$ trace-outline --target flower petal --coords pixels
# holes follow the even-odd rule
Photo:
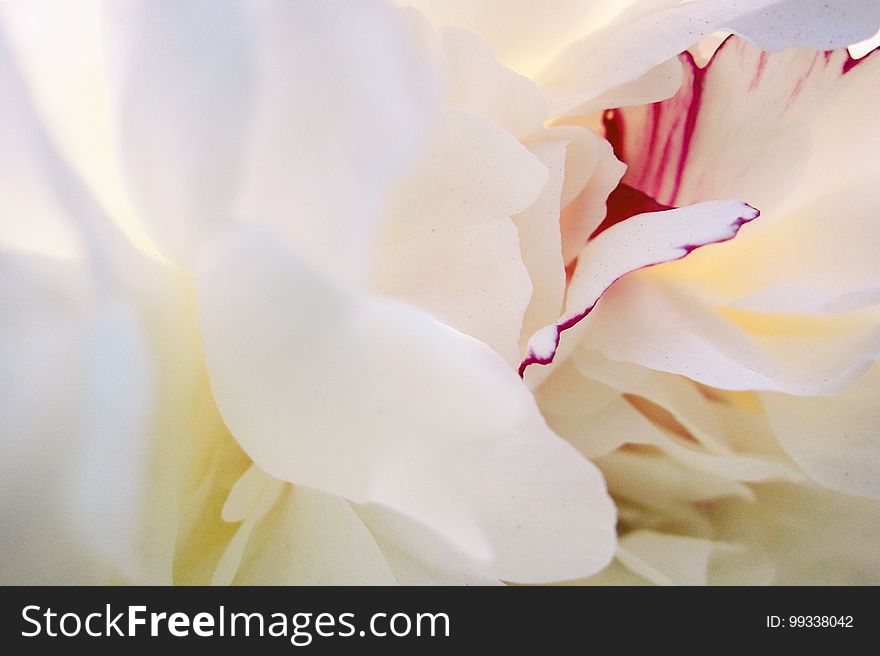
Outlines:
[[[162,333],[162,318],[150,312],[159,297],[179,317],[181,308],[169,299],[178,297],[180,280],[130,246],[59,156],[38,121],[0,35],[0,87],[5,101],[0,105],[0,135],[17,165],[4,170],[0,216],[0,266],[4,271],[1,293],[4,316],[0,381],[2,387],[4,432],[12,445],[3,478],[17,491],[4,499],[2,513],[16,529],[11,532],[4,580],[35,581],[106,582],[111,573],[132,580],[170,581],[175,518],[156,517],[156,508],[144,500],[161,500],[161,494],[147,496],[144,491],[158,479],[176,492],[176,471],[152,469],[152,431],[161,390],[153,364],[168,347],[168,332]],[[44,248],[40,238],[52,239],[55,227],[67,236],[62,249]],[[32,220],[38,229],[33,235],[18,228]],[[181,374],[190,372],[183,357],[177,364]],[[183,341],[190,335],[176,327],[176,339]]]
[[[541,0],[478,0],[466,3],[455,0],[403,0],[402,4],[412,5],[438,26],[459,26],[474,32],[487,42],[502,64],[524,75],[532,77],[552,59],[567,44],[609,20],[625,3],[607,1],[555,0],[551,6]]]
[[[353,508],[369,529],[382,552],[399,585],[502,585],[495,575],[493,563],[469,557],[422,524],[385,507],[370,504],[365,506],[358,505]]]
[[[428,120],[434,97],[432,76],[410,44],[392,12],[378,3],[310,2],[303,3],[197,2],[149,2],[116,6],[110,26],[118,44],[113,56],[119,60],[117,121],[127,181],[135,205],[162,253],[183,264],[193,263],[198,247],[231,223],[244,220],[270,225],[316,268],[333,278],[358,286],[365,280],[378,214],[394,181],[404,168]]]
[[[346,500],[306,488],[284,485],[279,498],[271,509],[255,526],[242,556],[241,564],[235,576],[235,584],[246,585],[390,585],[396,582],[383,555],[369,531]]]
[[[616,152],[629,166],[623,182],[670,206],[720,197],[744,197],[762,209],[763,217],[760,227],[709,256],[698,254],[686,263],[665,268],[663,275],[692,287],[701,295],[749,309],[786,312],[855,309],[860,294],[865,305],[876,301],[876,280],[880,275],[871,245],[880,237],[873,214],[880,201],[874,180],[880,173],[876,152],[880,131],[869,107],[880,76],[880,56],[869,56],[854,66],[846,52],[823,53],[795,49],[770,56],[739,39],[731,38],[718,50],[706,69],[698,69],[685,57],[686,82],[676,97],[658,105],[619,111],[606,124]],[[836,175],[826,174],[832,166]]]
[[[566,164],[569,158],[570,142],[557,134],[553,139],[550,134],[526,144],[530,150],[545,166],[548,172],[548,181],[540,195],[531,205],[511,218],[517,229],[523,262],[527,269],[532,291],[528,306],[523,317],[521,332],[516,355],[518,355],[525,340],[538,328],[557,317],[562,308],[565,290],[565,273],[562,255],[562,242],[559,218],[562,195],[566,179]]]
[[[602,566],[612,554],[614,513],[597,470],[546,427],[532,398],[505,362],[484,345],[433,320],[408,305],[392,301],[353,296],[312,273],[270,235],[238,231],[214,247],[199,267],[198,281],[205,349],[214,392],[227,425],[258,466],[276,477],[360,502],[376,502],[411,516],[474,557],[490,561],[497,579],[535,581],[571,578]]]
[[[707,585],[708,571],[711,549],[711,543],[705,540],[644,530],[630,532],[621,539],[616,558],[635,573],[656,585]]]
[[[547,103],[537,85],[529,79],[501,65],[495,58],[485,43],[478,36],[459,28],[445,28],[440,35],[440,46],[444,60],[447,85],[448,102],[451,106],[480,113],[496,122],[502,128],[520,140],[533,133],[541,131],[548,111]]]
[[[588,243],[579,256],[578,263],[568,289],[565,312],[554,325],[544,327],[530,339],[527,354],[520,365],[520,376],[532,364],[548,364],[554,361],[562,333],[576,325],[590,313],[603,294],[621,277],[636,270],[684,257],[699,247],[732,239],[743,225],[759,216],[757,210],[743,203],[734,201],[712,201],[684,208],[638,215],[609,228]]]
[[[764,554],[778,571],[773,583],[779,585],[880,585],[880,555],[876,547],[880,532],[880,503],[871,499],[843,494],[817,486],[777,483],[758,486],[756,502],[750,503],[732,499],[718,502],[711,512],[716,538],[734,544],[742,544]]]
[[[638,363],[651,368],[679,374],[711,386],[733,390],[769,390],[801,395],[822,394],[841,389],[858,379],[867,369],[880,348],[877,310],[819,319],[805,315],[757,315],[726,310],[723,314],[681,290],[640,272],[616,284],[603,298],[603,308],[584,327],[582,340],[611,359]]]
[[[706,69],[697,69],[686,59],[686,84],[676,97],[653,107],[617,111],[607,125],[616,153],[630,165],[623,181],[665,203],[687,203],[730,194],[743,196],[760,206],[764,217],[758,226],[724,247],[630,277],[608,302],[606,314],[587,328],[593,343],[611,357],[682,374],[719,388],[775,390],[799,395],[828,393],[852,382],[867,370],[880,348],[875,238],[878,223],[872,219],[880,200],[873,181],[880,172],[874,151],[880,137],[864,96],[876,89],[880,59],[869,56],[855,65],[845,52],[825,53],[797,50],[769,55],[733,37],[718,50]],[[627,325],[640,320],[637,347]]]
[[[379,293],[411,302],[452,326],[489,344],[512,363],[516,360],[523,315],[531,294],[531,285],[522,258],[517,231],[509,216],[530,207],[547,180],[547,171],[540,161],[508,134],[481,115],[469,111],[452,109],[445,112],[421,159],[394,195],[378,245],[379,249],[372,284]]]
[[[761,394],[761,402],[778,439],[786,450],[814,480],[837,491],[880,499],[880,411],[877,401],[877,386],[880,381],[880,369],[875,366],[871,372],[851,387],[832,396],[820,396],[807,399],[776,393]]]
[[[561,116],[586,113],[597,108],[588,102],[605,94],[609,107],[623,106],[630,89],[626,85],[640,78],[647,82],[639,93],[647,94],[653,87],[658,94],[651,101],[663,100],[674,87],[662,82],[662,76],[644,77],[646,73],[698,42],[701,38],[726,27],[755,39],[760,44],[775,50],[793,46],[828,48],[846,46],[872,34],[880,23],[880,10],[875,3],[864,0],[849,0],[830,9],[826,1],[797,2],[790,0],[749,0],[733,3],[722,0],[699,2],[682,2],[671,0],[658,2],[633,2],[607,24],[571,43],[535,77],[550,101],[552,115]],[[627,91],[619,106],[609,91],[619,87]]]
[[[560,218],[562,237],[563,257],[566,267],[573,263],[590,238],[603,221],[607,212],[606,201],[621,179],[626,169],[625,165],[616,158],[608,142],[600,138],[590,131],[586,131],[588,135],[584,140],[590,154],[588,164],[583,161],[576,163],[581,167],[587,166],[591,174],[576,196],[566,203]]]
[[[872,36],[880,24],[880,7],[877,3],[864,0],[836,0],[833,4],[823,0],[783,0],[725,22],[724,27],[747,38],[763,50],[779,51],[789,47],[796,46],[820,50],[828,50],[844,47]]]

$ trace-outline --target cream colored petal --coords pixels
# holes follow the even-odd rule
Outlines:
[[[326,275],[353,285],[363,285],[369,265],[378,215],[396,178],[406,167],[429,119],[435,98],[434,79],[392,11],[378,3],[308,2],[226,2],[197,3],[151,2],[109,3],[108,33],[114,45],[110,54],[117,74],[112,77],[113,115],[128,189],[142,221],[162,254],[190,266],[201,244],[239,220],[271,225],[304,258]]]
[[[695,44],[702,38],[720,29],[729,28],[755,40],[759,45],[775,50],[793,46],[820,48],[844,47],[873,33],[880,22],[880,11],[875,4],[866,0],[852,0],[830,9],[827,2],[793,2],[789,0],[746,0],[734,3],[712,0],[699,2],[634,2],[607,24],[573,41],[535,76],[550,101],[552,116],[580,113],[582,106],[612,89],[642,78],[647,72]],[[661,83],[654,88],[658,92],[667,93],[674,90],[671,85]],[[652,101],[664,100],[665,95],[658,95]],[[643,91],[651,90],[651,85],[645,85]]]
[[[582,161],[572,163],[579,168],[589,167],[589,177],[582,187],[578,188],[577,195],[564,204],[564,210],[560,218],[563,244],[563,256],[566,266],[574,262],[595,230],[599,227],[606,215],[606,201],[609,195],[619,183],[627,167],[615,157],[610,144],[587,129],[584,136],[585,146],[589,149],[590,157],[588,164]]]
[[[746,37],[764,50],[777,51],[793,46],[800,46],[820,50],[827,50],[844,47],[867,38],[874,34],[880,24],[880,6],[868,0],[836,0],[832,3],[822,0],[782,0],[766,7],[726,22],[725,27]]]
[[[628,107],[648,104],[672,97],[678,91],[682,81],[682,73],[681,64],[677,58],[671,58],[651,68],[639,78],[604,91],[594,98],[587,100],[569,113],[584,116],[611,108]]]
[[[458,28],[445,28],[440,33],[440,47],[444,61],[444,69],[447,88],[447,102],[453,107],[478,112],[491,119],[516,138],[521,140],[531,134],[542,130],[548,110],[547,103],[537,85],[527,78],[501,65],[495,58],[485,42],[469,31]]]
[[[641,577],[657,585],[706,585],[711,548],[711,543],[706,540],[642,530],[629,533],[622,538],[615,558]]]
[[[784,391],[791,394],[806,395],[829,393],[847,386],[863,374],[880,346],[880,336],[875,310],[825,318],[802,315],[752,315],[727,311],[723,314],[704,305],[690,295],[639,272],[614,286],[603,299],[604,307],[584,327],[584,343],[613,359],[639,363],[647,367],[679,374],[715,387],[736,390],[754,389]]]
[[[488,347],[399,302],[355,297],[317,277],[269,235],[238,233],[217,245],[198,271],[201,321],[212,386],[224,419],[242,446],[260,467],[276,477],[356,501],[381,503],[413,518],[473,557],[484,560],[497,578],[521,581],[560,580],[602,567],[612,553],[614,513],[597,470],[546,427],[532,398],[510,368]]]
[[[549,3],[538,0],[480,0],[473,2],[461,2],[457,0],[402,0],[398,3],[414,6],[437,26],[450,25],[462,27],[474,32],[487,42],[501,63],[531,78],[570,42],[604,24],[631,1],[625,0],[582,1],[574,0],[559,0]]]
[[[373,286],[379,293],[411,302],[454,327],[489,344],[512,364],[516,361],[522,318],[530,299],[531,285],[522,257],[516,227],[508,217],[529,208],[544,188],[548,173],[544,165],[512,137],[483,116],[465,110],[447,110],[419,162],[402,183],[392,201],[379,241]]]
[[[237,585],[389,585],[395,582],[384,556],[370,533],[350,505],[343,499],[309,489],[284,485],[272,508],[255,523],[234,580]]]
[[[877,290],[870,273],[876,260],[871,250],[873,188],[868,182],[877,163],[872,152],[874,121],[863,114],[866,106],[856,99],[872,86],[876,68],[869,59],[854,66],[845,54],[796,51],[767,56],[741,41],[731,40],[717,54],[700,85],[687,87],[664,108],[624,111],[613,126],[619,154],[631,165],[625,180],[666,202],[690,201],[719,194],[742,193],[763,209],[762,224],[714,253],[697,253],[690,260],[639,275],[630,281],[630,304],[638,295],[641,311],[652,317],[638,337],[652,344],[652,354],[639,361],[723,387],[776,389],[797,394],[823,393],[845,386],[863,373],[878,350],[875,310],[853,311],[876,302]],[[622,344],[630,316],[606,317],[618,332],[608,353],[619,359],[635,359]],[[684,323],[690,327],[689,346],[673,349],[663,346]],[[655,143],[672,144],[673,162],[661,160]],[[694,119],[670,130],[683,105]],[[700,307],[700,298],[711,304],[732,304],[737,310]],[[663,279],[667,284],[634,289],[649,278]],[[655,132],[659,135],[645,147],[639,136]],[[826,175],[831,160],[841,175]],[[828,230],[829,216],[841,217]],[[679,147],[690,133],[687,151]],[[738,128],[713,129],[721,124]]]
[[[551,427],[590,458],[600,457],[625,444],[652,446],[688,467],[722,478],[736,481],[785,480],[801,480],[802,476],[785,458],[777,454],[734,449],[727,442],[727,436],[715,412],[714,404],[698,395],[683,393],[681,387],[688,382],[670,377],[656,381],[652,385],[630,386],[633,391],[626,394],[590,378],[569,361],[557,369],[536,392],[536,398]],[[696,405],[697,409],[683,409],[684,401]],[[647,396],[636,396],[636,390],[644,392]]]
[[[416,522],[387,508],[371,504],[366,506],[354,505],[354,510],[369,529],[386,560],[396,582],[402,585],[502,585],[494,573],[493,565],[473,558],[452,547],[435,533]]]
[[[757,502],[750,503],[733,500],[718,502],[711,511],[717,539],[742,544],[763,554],[778,571],[773,583],[781,585],[877,585],[880,581],[880,553],[876,547],[880,538],[880,505],[877,501],[863,497],[847,495],[810,485],[773,484],[757,487]]]
[[[0,4],[0,20],[34,103],[34,109],[61,155],[88,187],[98,202],[136,244],[146,249],[152,248],[126,197],[113,136],[106,65],[105,36],[102,19],[102,0],[83,0],[73,3],[59,3],[52,0],[13,1]],[[53,241],[51,231],[41,230],[41,241],[47,248]],[[36,229],[35,221],[28,227]]]
[[[576,325],[586,318],[609,288],[628,273],[671,260],[683,258],[700,247],[732,239],[742,226],[758,216],[758,211],[743,202],[729,201],[714,201],[679,209],[637,215],[610,227],[588,242],[578,257],[578,263],[568,287],[565,310],[556,323],[542,328],[530,338],[526,354],[519,367],[520,376],[530,364],[546,365],[553,362],[563,333]]]
[[[5,50],[0,49],[0,86],[4,93],[0,130],[10,132],[5,154],[19,160],[19,166],[8,169],[2,180],[10,191],[0,202],[0,235],[4,236],[2,301],[5,315],[2,364],[5,433],[13,446],[4,477],[15,492],[5,498],[3,513],[17,529],[10,533],[7,579],[22,581],[107,582],[111,574],[129,581],[170,582],[173,556],[174,513],[150,504],[147,492],[154,482],[171,483],[175,472],[153,470],[154,428],[164,410],[162,365],[169,346],[167,316],[154,311],[164,305],[184,327],[174,326],[178,343],[189,337],[182,308],[174,303],[185,293],[176,275],[132,248],[102,212],[83,185],[63,161],[32,112],[29,99]],[[55,226],[71,237],[59,253],[52,242]],[[189,364],[185,357],[176,364],[185,389]],[[29,235],[17,228],[31,219],[39,230]],[[40,203],[20,204],[29,194]],[[50,248],[44,251],[41,237],[45,236]],[[180,489],[167,484],[168,495]],[[38,485],[39,494],[26,491]]]
[[[808,475],[818,482],[841,492],[865,495],[876,499],[880,498],[880,405],[878,397],[880,372],[876,365],[869,373],[852,386],[834,395],[813,397],[807,399],[781,394],[765,393],[761,395],[761,402],[778,439],[786,450]]]
[[[721,419],[717,414],[718,404],[710,401],[690,379],[662,373],[630,363],[608,360],[601,353],[582,348],[573,353],[572,360],[581,375],[599,380],[626,394],[636,395],[669,413],[673,422],[680,422],[680,427],[711,453],[730,453]]]
[[[561,197],[566,177],[568,153],[570,141],[561,139],[546,138],[527,144],[531,151],[546,167],[549,175],[547,183],[540,195],[532,205],[512,217],[517,230],[523,259],[531,284],[531,297],[524,315],[517,353],[525,346],[525,340],[539,328],[554,320],[562,310],[565,290],[565,270],[562,255],[562,241],[559,221]]]
[[[252,463],[232,488],[221,512],[222,519],[227,522],[239,522],[239,525],[217,562],[210,581],[211,585],[230,585],[238,574],[246,551],[250,545],[252,536],[257,526],[269,513],[285,492],[286,484],[262,471]],[[279,561],[277,572],[282,572],[286,563]],[[285,536],[280,544],[285,544],[290,540],[290,536]]]
[[[597,461],[607,478],[610,490],[619,504],[633,504],[645,509],[645,516],[659,527],[670,520],[684,514],[702,515],[701,504],[728,497],[754,499],[754,494],[748,485],[692,468],[656,451],[623,449],[601,457]]]

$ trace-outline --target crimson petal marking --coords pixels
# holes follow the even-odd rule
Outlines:
[[[670,210],[676,208],[658,202],[653,198],[640,190],[626,184],[619,184],[608,197],[606,203],[606,216],[600,225],[594,231],[588,239],[593,239],[609,228],[631,217],[641,214]]]
[[[547,365],[554,361],[563,332],[573,327],[590,314],[607,290],[618,280],[629,273],[667,262],[682,259],[698,248],[731,240],[737,235],[742,226],[758,217],[761,212],[746,203],[735,201],[709,201],[686,207],[637,215],[610,227],[589,242],[580,255],[575,273],[569,286],[566,312],[558,321],[537,331],[528,342],[526,355],[519,365],[518,372],[522,378],[527,367],[533,364]],[[592,272],[591,280],[600,279],[600,291],[589,293],[585,298],[575,301],[578,289],[579,275],[586,271]],[[626,258],[618,256],[636,248],[642,249],[644,258],[631,263],[625,263]],[[645,233],[657,232],[651,240],[644,241]],[[615,245],[612,249],[605,248],[608,243]],[[576,310],[570,307],[576,303]]]
[[[683,205],[714,197],[737,196],[739,192],[719,191],[716,183],[709,189],[704,188],[703,175],[709,168],[706,140],[720,138],[718,106],[711,103],[719,93],[736,89],[746,98],[767,86],[780,84],[779,62],[784,56],[762,52],[732,34],[721,44],[704,67],[700,68],[688,51],[679,55],[683,76],[682,84],[676,95],[664,101],[644,106],[610,109],[603,115],[603,127],[616,157],[628,166],[622,182],[667,205]],[[799,100],[806,86],[830,74],[826,69],[837,70],[843,77],[878,54],[880,48],[876,48],[856,60],[846,51],[817,51],[811,62],[807,57],[789,73],[790,86],[783,81],[776,90],[780,105],[772,107],[788,112]],[[725,129],[743,129],[742,124],[757,119],[747,110],[723,115]],[[744,84],[723,78],[725,65],[733,57],[740,57]],[[780,121],[779,114],[768,109],[761,121]],[[707,92],[709,107],[706,114]],[[786,89],[787,100],[781,92]]]
[[[642,107],[610,110],[602,117],[607,139],[612,145],[615,155],[629,167],[623,181],[665,205],[675,205],[681,188],[692,139],[700,112],[705,77],[708,69],[698,67],[691,54],[687,51],[678,56],[682,64],[683,80],[679,92],[668,100]],[[632,116],[637,116],[633,127],[640,131],[634,143],[627,131]],[[647,152],[640,145],[636,152],[628,152],[633,143],[646,144]],[[638,114],[650,114],[643,117]]]
[[[861,57],[855,58],[848,52],[846,53],[846,57],[841,67],[841,74],[845,75],[860,64],[868,60],[873,56],[880,54],[880,47],[877,47],[867,53]],[[833,51],[826,51],[825,55],[827,60],[835,52]]]

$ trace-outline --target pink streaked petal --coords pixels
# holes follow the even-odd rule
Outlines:
[[[607,289],[615,282],[628,273],[666,262],[681,259],[702,246],[728,241],[737,235],[741,227],[759,216],[758,210],[741,201],[710,201],[687,207],[638,215],[621,222],[604,231],[588,243],[579,256],[578,263],[568,289],[565,312],[555,324],[540,329],[529,341],[525,358],[520,363],[519,372],[522,377],[527,367],[533,364],[550,364],[555,358],[562,333],[576,325],[589,315]]]
[[[680,57],[683,73],[683,83],[678,93],[667,101],[624,110],[617,109],[607,112],[603,121],[608,139],[612,145],[616,156],[628,164],[628,168],[623,180],[627,184],[666,205],[674,205],[680,190],[700,109],[706,69],[697,67],[691,54],[685,51]]]
[[[876,281],[880,271],[874,249],[880,224],[873,220],[880,200],[880,191],[873,182],[880,173],[876,150],[880,140],[880,126],[874,118],[880,68],[880,57],[874,52],[855,60],[845,51],[788,50],[777,54],[764,53],[740,38],[731,37],[719,48],[704,69],[698,69],[685,57],[686,84],[674,98],[650,107],[616,110],[606,115],[606,133],[618,156],[629,165],[623,182],[667,204],[690,204],[710,198],[747,198],[764,212],[761,227],[713,257],[699,256],[663,271],[664,276],[714,304],[767,312],[835,312],[866,307],[876,302]]]

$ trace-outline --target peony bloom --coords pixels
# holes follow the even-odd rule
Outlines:
[[[877,441],[871,422],[877,315],[871,217],[877,134],[867,115],[878,67],[830,51],[869,37],[880,23],[874,2],[738,2],[416,2],[404,9],[363,2],[193,2],[11,3],[0,12],[0,298],[2,302],[3,564],[3,582],[286,583],[473,583],[625,580],[659,583],[813,581],[830,574],[823,564],[842,556],[848,583],[870,578],[874,549],[847,550],[840,528],[812,544],[832,516],[876,545]],[[717,30],[736,31],[704,69],[675,56]],[[779,532],[773,523],[800,504],[811,510]],[[824,230],[833,207],[835,231]]]

